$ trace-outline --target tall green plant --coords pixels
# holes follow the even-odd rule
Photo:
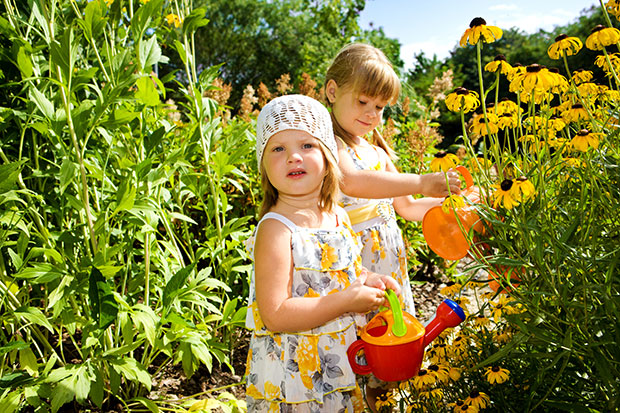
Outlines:
[[[3,72],[16,74],[13,83],[4,88],[3,100],[12,104],[1,109],[4,136],[0,149],[0,219],[4,236],[0,242],[0,303],[3,325],[0,331],[0,411],[14,411],[26,405],[55,412],[66,403],[84,403],[102,407],[119,402],[128,409],[140,405],[156,412],[157,404],[145,397],[158,373],[169,363],[179,363],[189,377],[202,365],[227,364],[234,344],[232,330],[244,322],[244,306],[235,298],[245,288],[246,258],[242,243],[247,234],[247,218],[237,216],[228,196],[245,189],[243,168],[253,143],[246,121],[222,121],[218,104],[205,96],[219,70],[215,67],[199,71],[195,57],[194,31],[208,23],[202,9],[192,10],[191,2],[147,1],[30,1],[27,6],[4,0],[5,17],[0,18],[0,35],[12,52],[1,60]],[[158,79],[157,66],[167,61],[169,53],[178,53],[185,66],[181,76]],[[171,82],[179,98],[179,110],[165,102]],[[171,45],[161,42],[172,37]]]

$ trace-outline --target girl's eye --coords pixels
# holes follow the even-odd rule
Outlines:
[[[280,152],[284,150],[285,149],[281,146],[277,146],[272,149],[273,152]]]
[[[310,149],[314,147],[315,146],[311,143],[306,143],[301,146],[305,149]]]
[[[380,111],[381,111],[385,108],[382,106],[376,106],[376,109]]]

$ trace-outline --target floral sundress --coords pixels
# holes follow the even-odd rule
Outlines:
[[[249,412],[267,411],[272,412],[304,411],[311,412],[354,412],[363,410],[363,401],[346,353],[349,345],[357,339],[356,330],[360,315],[352,313],[347,313],[319,327],[296,333],[275,333],[266,329],[259,314],[255,293],[254,277],[251,278],[246,326],[253,331],[249,348],[247,367],[246,399]],[[350,285],[361,272],[360,246],[352,229],[342,221],[335,229],[323,229],[299,227],[282,215],[270,212],[265,215],[258,225],[266,219],[276,219],[285,224],[291,232],[291,245],[293,261],[292,297],[311,297],[324,296],[344,289]],[[249,253],[253,258],[254,250],[254,235],[247,244]]]
[[[340,203],[352,218],[354,211],[372,204],[376,205],[377,213],[375,217],[362,222],[353,222],[353,230],[357,233],[362,245],[362,265],[369,270],[381,274],[391,275],[401,286],[401,309],[415,316],[415,310],[412,292],[407,270],[407,258],[402,233],[396,220],[391,198],[383,199],[370,199],[350,197],[342,193]],[[347,145],[346,148],[357,170],[383,170],[377,146],[364,142],[365,145],[373,146],[375,157],[367,156],[363,158],[351,147]]]

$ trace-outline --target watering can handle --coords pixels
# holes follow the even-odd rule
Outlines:
[[[389,302],[392,313],[393,319],[392,331],[395,336],[400,337],[404,336],[407,332],[407,328],[404,322],[403,317],[402,311],[399,300],[395,293],[390,289],[386,289],[386,296]]]
[[[471,174],[468,170],[468,169],[461,165],[457,165],[455,169],[462,175],[465,181],[466,187],[466,189],[472,187],[474,184],[473,178]]]
[[[361,365],[357,362],[356,357],[359,351],[364,349],[364,340],[358,339],[350,345],[347,351],[347,356],[352,369],[354,373],[362,375],[366,375],[371,374],[372,370],[371,366],[367,365]]]

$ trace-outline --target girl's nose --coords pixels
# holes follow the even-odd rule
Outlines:
[[[287,160],[289,163],[300,162],[302,159],[302,157],[299,152],[295,151],[291,152],[290,153]]]

